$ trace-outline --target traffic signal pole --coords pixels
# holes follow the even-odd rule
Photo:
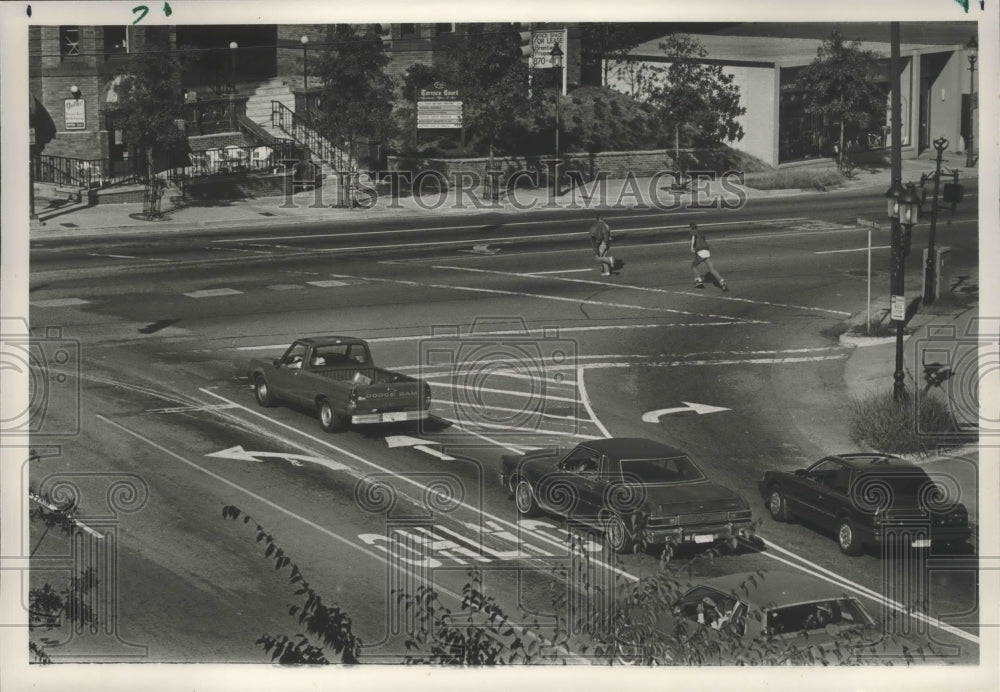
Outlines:
[[[891,54],[890,58],[891,112],[891,133],[892,137],[891,158],[891,175],[894,182],[901,183],[901,147],[902,137],[901,96],[899,75],[900,55],[900,22],[890,22]],[[904,296],[904,260],[902,229],[898,213],[892,219],[892,243],[891,292],[892,296]],[[903,361],[903,339],[905,318],[896,321],[895,366],[893,377],[893,396],[895,401],[900,401],[905,393]]]

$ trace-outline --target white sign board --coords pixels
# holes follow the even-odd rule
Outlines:
[[[65,130],[81,130],[86,129],[85,110],[85,100],[73,98],[65,100]]]
[[[563,60],[565,65],[566,43],[565,37],[566,33],[564,29],[557,30],[541,30],[532,32],[532,39],[531,68],[553,68],[551,52],[557,42],[563,52]]]
[[[881,224],[878,222],[857,217],[856,220],[856,224],[861,227],[865,228],[869,228],[873,230],[881,230]]]
[[[891,295],[891,320],[903,322],[905,319],[906,308],[905,301],[905,296],[899,295]]]
[[[449,89],[440,83],[436,83],[433,88],[425,88],[420,90],[417,105],[417,129],[456,129],[462,127],[463,102],[462,103],[458,89]]]

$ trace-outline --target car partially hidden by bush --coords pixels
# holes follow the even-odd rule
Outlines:
[[[718,483],[712,482],[684,452],[651,440],[639,438],[611,438],[583,442],[567,453],[554,449],[533,451],[523,455],[503,455],[499,481],[510,493],[521,516],[535,516],[544,512],[556,514],[604,532],[608,546],[618,553],[632,552],[637,546],[664,546],[666,560],[676,546],[683,544],[709,544],[726,539],[734,549],[739,538],[754,538],[750,505],[740,494]]]
[[[667,602],[647,585],[622,607],[621,625],[614,630],[616,660],[623,663],[746,664],[847,664],[944,663],[931,644],[894,632],[895,620],[879,621],[859,600],[839,585],[801,571],[769,570],[690,579],[677,598],[666,593]]]
[[[971,535],[967,508],[958,500],[957,492],[949,492],[916,464],[885,454],[858,453],[827,456],[805,469],[790,471],[767,470],[757,483],[771,517],[779,522],[797,520],[834,532],[840,550],[846,555],[858,555],[868,546],[877,546],[890,541],[900,541],[912,548],[931,548],[964,543]]]

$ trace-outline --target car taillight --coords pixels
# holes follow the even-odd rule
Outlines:
[[[737,520],[750,520],[752,515],[751,510],[747,509],[743,510],[732,511],[728,512],[728,520],[732,521]]]

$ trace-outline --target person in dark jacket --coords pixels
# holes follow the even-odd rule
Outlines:
[[[603,219],[600,213],[596,213],[594,222],[590,226],[589,234],[593,249],[598,262],[601,263],[601,276],[610,276],[612,272],[613,259],[609,254],[611,239],[611,234],[609,226]]]
[[[724,291],[728,291],[727,281],[716,271],[710,259],[711,255],[707,241],[698,229],[697,224],[693,222],[689,224],[691,232],[691,250],[694,256],[691,266],[694,272],[694,281],[696,289],[704,289],[704,282],[702,265]]]

